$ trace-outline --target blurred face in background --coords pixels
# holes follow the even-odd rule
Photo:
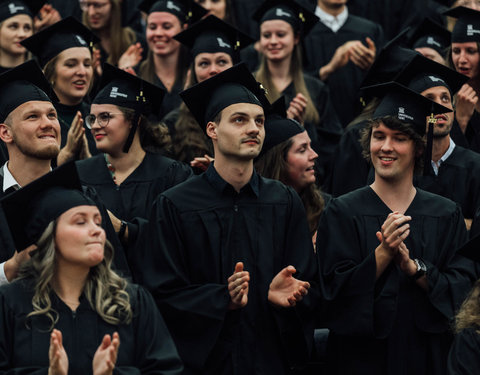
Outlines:
[[[208,15],[211,14],[222,20],[225,18],[227,9],[227,5],[226,0],[195,0],[195,2],[196,2],[207,10],[209,11]]]
[[[111,10],[112,6],[110,0],[86,0],[81,3],[82,8],[86,14],[88,23],[93,30],[100,30],[108,27],[110,22]]]
[[[33,34],[33,23],[31,17],[25,14],[20,14],[7,19],[2,22],[0,28],[0,51],[2,54],[15,55],[21,55],[26,53],[26,49],[19,43]]]
[[[202,82],[207,79],[212,77],[217,74],[233,66],[232,59],[230,55],[224,52],[219,52],[215,53],[201,53],[196,56],[194,62],[195,75],[198,83]]]
[[[476,42],[466,42],[464,43],[452,43],[451,49],[451,53],[452,61],[457,72],[464,74],[471,78],[478,77],[479,72],[480,56],[479,47]]]
[[[182,30],[182,26],[179,19],[173,14],[166,12],[153,12],[147,17],[146,37],[149,49],[156,55],[165,56],[178,52],[180,48],[180,43],[176,40],[172,38]]]

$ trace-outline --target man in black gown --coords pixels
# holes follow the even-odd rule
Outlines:
[[[240,64],[185,91],[182,96],[198,123],[206,125],[206,132],[213,142],[216,160],[204,174],[192,178],[160,195],[154,205],[149,222],[150,229],[144,245],[138,248],[142,281],[151,291],[166,321],[186,368],[186,374],[286,374],[289,370],[305,363],[309,355],[313,329],[310,310],[316,300],[313,286],[306,297],[307,290],[317,274],[317,267],[303,207],[299,198],[293,190],[276,181],[265,179],[256,174],[253,167],[253,160],[260,152],[264,138],[264,117],[265,95],[244,65]]]
[[[324,296],[327,301],[327,325],[330,330],[329,342],[331,374],[423,374],[445,374],[446,359],[451,341],[450,324],[456,310],[475,279],[473,263],[455,253],[466,239],[466,229],[460,208],[450,200],[415,188],[413,184],[414,170],[420,169],[424,145],[425,121],[429,114],[448,113],[445,108],[404,87],[383,85],[382,90],[388,90],[374,114],[362,138],[364,154],[370,158],[375,170],[375,179],[372,185],[361,188],[331,201],[321,220],[317,236],[317,250]]]
[[[345,0],[318,0],[315,14],[321,19],[304,39],[306,59],[305,69],[329,85],[332,101],[340,121],[344,127],[353,119],[359,107],[358,91],[367,69],[371,66],[375,58],[376,52],[383,44],[383,32],[380,26],[366,19],[349,14]]]

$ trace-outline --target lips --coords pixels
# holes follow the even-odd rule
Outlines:
[[[97,134],[93,137],[95,137],[95,140],[99,140],[103,139],[106,135],[107,134]]]

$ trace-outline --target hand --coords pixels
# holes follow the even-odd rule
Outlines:
[[[73,158],[78,154],[83,146],[85,130],[81,113],[78,111],[76,114],[68,131],[66,144],[59,154],[57,158],[57,164],[60,165]]]
[[[49,364],[48,375],[68,375],[68,368],[69,364],[67,355],[63,345],[62,332],[56,329],[53,329],[50,339],[49,356]]]
[[[348,63],[350,56],[350,46],[356,41],[349,41],[338,47],[335,52],[332,58],[328,64],[320,68],[319,75],[321,80],[326,80],[330,74],[331,74]]]
[[[61,19],[60,13],[50,4],[44,4],[38,13],[40,17],[36,16],[34,18],[34,28],[36,32],[37,32],[60,21]]]
[[[228,279],[228,288],[231,300],[229,305],[229,309],[234,310],[245,307],[247,305],[248,299],[249,281],[250,279],[248,271],[243,271],[243,262],[238,262],[235,266],[234,273]]]
[[[355,41],[349,45],[349,59],[356,65],[362,69],[366,70],[370,68],[374,61],[376,56],[376,47],[373,41],[367,36],[366,40],[368,47],[366,47],[359,41]]]
[[[467,83],[460,88],[457,94],[456,111],[455,115],[458,123],[463,133],[465,133],[468,123],[474,112],[476,105],[478,101],[478,97],[474,89]]]
[[[304,122],[304,118],[306,110],[306,107],[308,102],[304,95],[300,93],[298,93],[293,99],[290,103],[288,108],[287,111],[287,118],[294,119],[300,123],[301,124],[305,123]]]
[[[274,278],[270,284],[268,295],[268,301],[273,304],[282,307],[290,307],[294,306],[303,299],[303,297],[307,294],[311,284],[307,282],[295,279],[292,275],[296,273],[296,268],[290,265],[280,271]]]
[[[101,77],[103,73],[101,62],[101,53],[100,49],[95,48],[93,49],[92,60],[92,64],[94,71],[98,77]]]
[[[138,42],[129,46],[125,52],[120,56],[118,63],[118,69],[125,69],[133,67],[137,65],[141,61],[142,57],[143,48],[139,42]]]
[[[124,68],[123,70],[130,74],[134,76],[137,76],[137,74],[135,70],[131,67],[127,67],[129,68]]]
[[[83,137],[83,144],[79,152],[78,159],[81,160],[89,158],[92,156],[89,149],[88,141],[86,137],[86,135],[84,132],[82,139]]]
[[[4,269],[5,275],[8,281],[11,281],[17,277],[21,266],[25,262],[30,259],[30,252],[36,249],[38,247],[35,245],[31,245],[24,250],[19,252],[15,251],[13,256],[8,260],[4,263]]]
[[[190,67],[187,71],[187,72],[184,82],[184,90],[188,89],[189,87],[190,82],[191,78],[192,70]]]
[[[204,157],[195,157],[190,163],[191,167],[195,167],[199,168],[204,171],[206,171],[208,167],[214,160],[214,158],[206,154],[205,153]]]
[[[392,257],[396,255],[398,251],[400,245],[408,236],[410,232],[410,226],[407,222],[411,220],[411,216],[406,216],[397,212],[394,212],[389,214],[387,218],[383,224],[380,231],[376,233],[377,238],[381,243],[380,247],[388,254]]]
[[[399,267],[406,275],[410,277],[416,274],[417,268],[415,262],[411,259],[409,255],[409,251],[403,241],[399,246],[397,254],[395,256],[395,261],[399,266]]]
[[[102,342],[95,353],[92,364],[93,368],[93,375],[112,375],[115,365],[117,357],[119,347],[120,343],[119,335],[116,331],[112,336],[112,337],[108,334],[104,336]]]

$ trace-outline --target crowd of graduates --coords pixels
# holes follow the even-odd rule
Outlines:
[[[276,374],[450,374],[477,374],[480,369],[480,249],[480,2],[476,0],[33,0],[0,0],[0,374]]]

